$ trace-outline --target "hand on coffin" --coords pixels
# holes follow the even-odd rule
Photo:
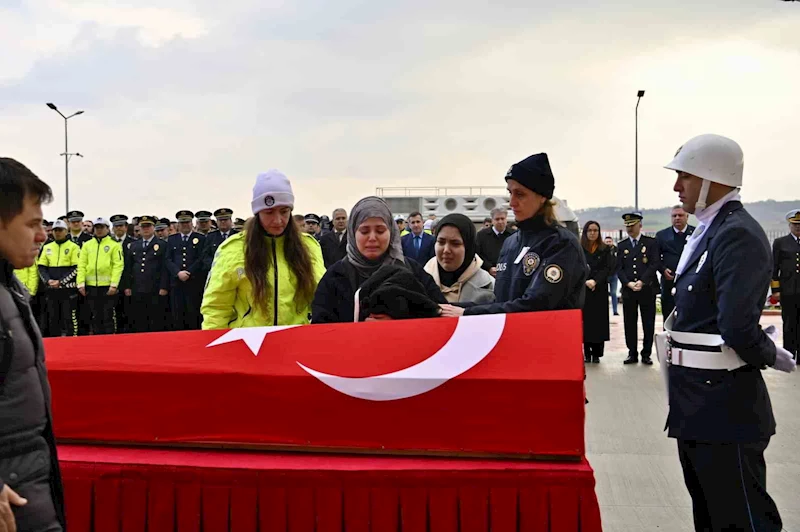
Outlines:
[[[463,315],[465,310],[464,308],[459,307],[447,304],[440,304],[441,312],[441,317],[459,317]]]
[[[164,289],[160,289],[159,292],[159,296],[164,296],[168,295],[168,290]]]
[[[1,492],[0,490],[0,532],[16,532],[16,521],[11,506],[21,507],[26,505],[28,501],[20,496],[6,484]]]

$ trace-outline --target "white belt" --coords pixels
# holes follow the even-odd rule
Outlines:
[[[679,332],[671,330],[674,320],[674,310],[664,323],[666,334],[666,364],[675,365],[699,369],[718,370],[726,370],[731,371],[747,365],[734,350],[724,344],[724,341],[720,335],[712,334]],[[709,347],[721,348],[721,352],[711,351],[703,351],[679,348],[674,346],[672,342]]]

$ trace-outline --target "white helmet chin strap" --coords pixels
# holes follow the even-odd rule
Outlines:
[[[699,196],[695,206],[695,215],[699,214],[700,211],[704,210],[707,206],[707,197],[711,183],[712,182],[706,179],[703,179]]]

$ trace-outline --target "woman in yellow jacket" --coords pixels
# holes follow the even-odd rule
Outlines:
[[[299,231],[291,221],[294,197],[290,183],[286,176],[276,170],[271,170],[258,176],[253,190],[252,211],[255,216],[248,220],[243,231],[227,239],[217,250],[207,282],[201,307],[204,330],[246,327],[307,324],[310,320],[311,304],[318,283],[325,271],[320,245],[312,236]]]

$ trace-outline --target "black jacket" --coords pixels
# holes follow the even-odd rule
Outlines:
[[[654,297],[659,290],[657,274],[660,264],[660,253],[656,239],[641,234],[635,248],[633,247],[631,238],[619,242],[617,253],[617,273],[624,292],[632,290],[626,286],[630,282],[642,281],[643,285],[642,292],[651,291]]]
[[[347,234],[345,230],[340,243],[338,236],[334,231],[324,233],[319,242],[322,249],[323,256],[325,267],[328,268],[340,260],[346,257],[347,253]]]
[[[609,304],[609,290],[608,279],[615,266],[615,262],[611,247],[606,247],[591,253],[584,249],[584,254],[589,272],[586,280],[594,280],[596,285],[594,290],[586,289],[583,310],[584,343],[598,343],[608,341],[610,337]]]
[[[72,233],[68,232],[68,238],[78,245],[78,246],[82,247],[84,243],[92,239],[93,237],[86,233],[82,232],[76,237],[73,236]]]
[[[800,245],[793,235],[789,234],[779,238],[773,242],[773,258],[772,293],[779,293],[783,296],[800,296]]]
[[[27,485],[39,478],[47,478],[58,519],[64,527],[63,491],[52,424],[50,391],[44,359],[44,350],[40,333],[30,309],[25,290],[13,274],[13,269],[7,261],[0,259],[0,491],[6,483],[25,498]],[[29,500],[30,510],[34,513],[43,501]],[[20,528],[25,529],[25,523],[17,523]]]
[[[658,271],[663,275],[666,268],[674,273],[678,265],[687,238],[693,234],[695,227],[688,224],[682,235],[677,234],[672,226],[659,231],[656,235],[656,239],[660,255],[660,259]]]
[[[776,430],[768,392],[761,374],[761,368],[774,364],[776,353],[775,345],[764,332],[759,324],[772,270],[770,247],[764,231],[737,200],[724,205],[704,235],[689,260],[686,269],[675,281],[675,331],[721,335],[726,345],[733,349],[748,365],[734,371],[697,369],[673,365],[669,367],[669,412],[668,423],[670,437],[711,442],[753,442],[769,438]]]
[[[354,280],[353,266],[346,259],[342,259],[329,268],[319,282],[312,305],[312,324],[323,323],[353,322],[355,306],[354,301],[355,293],[359,287]],[[447,302],[432,277],[414,260],[406,259],[405,263],[424,287],[429,297],[435,301],[443,304]]]
[[[125,253],[125,265],[121,285],[121,289],[131,289],[134,294],[146,294],[157,295],[160,289],[168,290],[169,286],[169,273],[166,267],[166,257],[168,249],[167,242],[154,236],[147,249],[144,249],[144,239],[133,241]]]
[[[482,269],[489,271],[491,268],[496,267],[504,242],[514,234],[507,229],[498,235],[494,233],[493,227],[489,227],[480,230],[476,236],[476,252],[483,260]]]
[[[193,280],[204,277],[203,258],[202,254],[205,244],[206,237],[200,233],[196,232],[192,232],[188,237],[188,241],[184,243],[182,234],[178,233],[170,236],[167,244],[168,250],[166,258],[166,265],[170,275],[170,279],[173,285],[179,283],[178,277],[179,271],[188,271],[191,275]]]
[[[540,216],[519,223],[519,230],[506,240],[499,257],[495,287],[496,303],[467,307],[465,315],[575,309],[583,308],[587,268],[582,249],[576,237],[564,227],[546,225]]]

